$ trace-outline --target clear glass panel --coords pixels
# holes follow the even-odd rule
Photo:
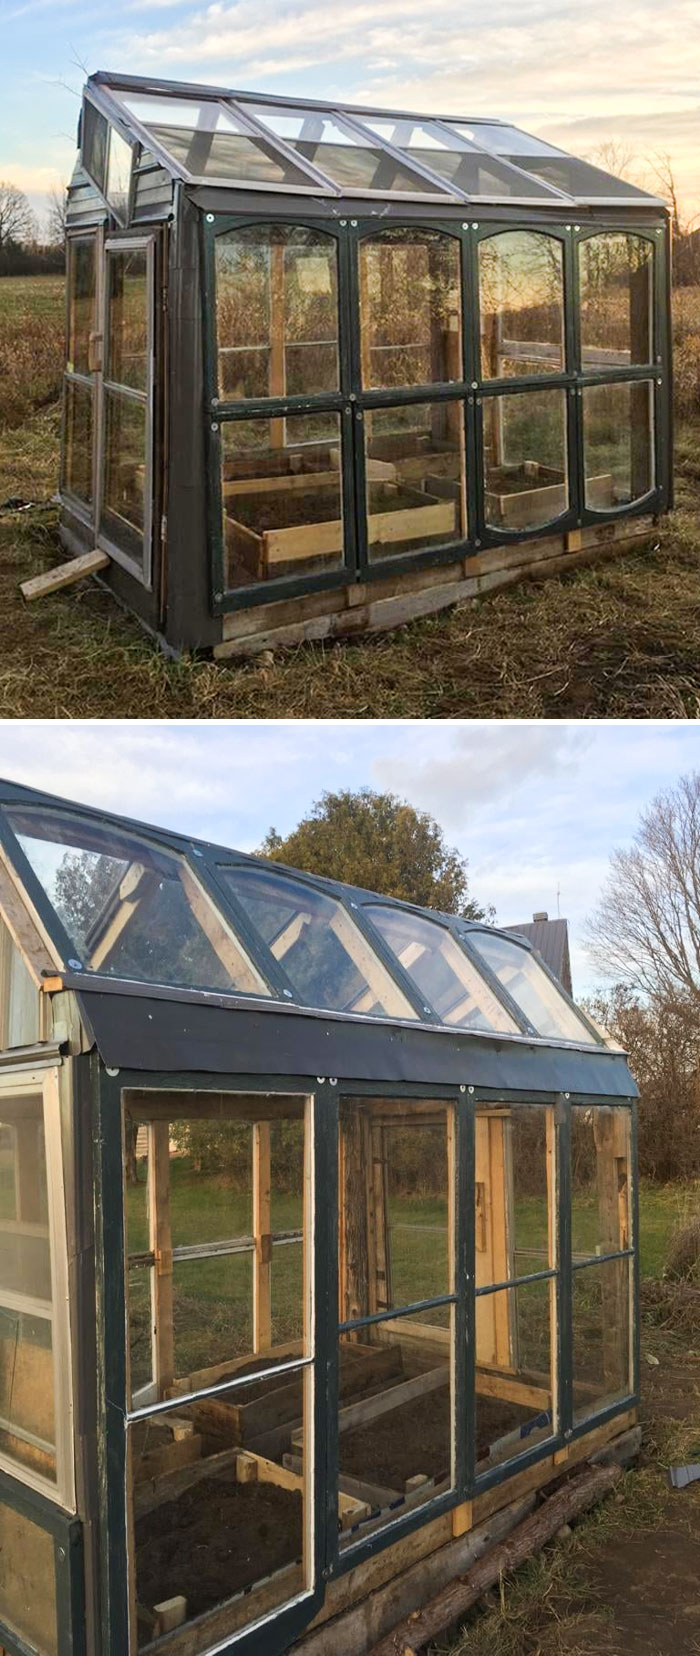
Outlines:
[[[530,186],[507,166],[469,145],[470,134],[459,132],[452,122],[453,134],[430,122],[420,123],[407,119],[400,120],[369,118],[362,115],[362,124],[395,147],[406,151],[420,164],[430,168],[451,184],[471,197],[506,199],[524,195],[547,196],[541,186]]]
[[[363,240],[360,246],[360,300],[362,377],[364,388],[389,388],[455,381],[463,379],[461,315],[460,247],[456,239],[430,230],[397,228]]]
[[[385,1320],[345,1332],[340,1338],[339,1521],[344,1546],[450,1488],[452,1475],[452,1409],[450,1366],[453,1337],[453,1305],[430,1307],[403,1317],[391,1315],[400,1308],[452,1293],[454,1262],[451,1256],[453,1167],[449,1110],[443,1103],[345,1098],[341,1104],[339,1175],[340,1207],[340,1318],[345,1321],[385,1312]]]
[[[585,1259],[630,1247],[630,1185],[629,1147],[630,1119],[627,1109],[597,1106],[588,1108],[574,1107],[571,1113],[572,1249],[574,1259]]]
[[[482,146],[487,150],[511,159],[516,163],[520,155],[536,156],[541,155],[560,156],[562,152],[538,139],[506,123],[492,122],[480,122],[466,123],[451,121],[450,125],[461,135],[478,146]]]
[[[622,179],[618,179],[586,162],[563,154],[545,158],[534,147],[529,155],[514,154],[513,159],[519,167],[528,173],[581,201],[604,199],[628,199],[649,200],[648,194]]]
[[[444,1022],[457,1027],[517,1032],[517,1026],[449,932],[435,922],[405,910],[373,904],[366,906],[365,912],[376,926],[421,994]]]
[[[133,153],[132,146],[126,142],[114,127],[110,127],[106,195],[109,204],[118,218],[126,222],[128,213]]]
[[[112,383],[145,392],[148,387],[148,255],[146,247],[123,252],[110,250],[107,259],[108,336],[105,375]]]
[[[155,1396],[199,1390],[212,1383],[259,1372],[272,1364],[303,1355],[305,1336],[303,1260],[304,1196],[304,1124],[302,1100],[220,1096],[215,1111],[205,1095],[198,1095],[192,1104],[182,1103],[183,1114],[161,1119],[156,1099],[156,1120],[147,1121],[147,1107],[127,1103],[125,1118],[125,1184],[130,1297],[129,1312],[132,1393],[153,1382]],[[210,1433],[215,1436],[228,1417],[211,1405]]]
[[[88,505],[92,503],[93,495],[93,391],[91,386],[67,379],[64,383],[64,407],[63,470],[62,485],[66,492]]]
[[[564,998],[555,984],[544,971],[530,951],[498,933],[478,930],[470,933],[469,942],[495,974],[540,1035],[595,1044],[593,1036]]]
[[[142,559],[145,510],[147,408],[145,402],[136,401],[113,391],[105,391],[104,466],[103,510],[119,519],[121,524],[126,526],[127,536],[137,559]]]
[[[579,244],[579,266],[582,364],[585,369],[653,362],[653,287],[654,249],[651,241],[641,236],[607,232],[588,238]]]
[[[635,502],[655,487],[653,385],[647,381],[632,383],[615,383],[583,388],[583,409],[586,505],[589,509],[604,511]]]
[[[185,1600],[179,1628],[201,1617],[189,1648],[202,1652],[291,1600],[311,1584],[313,1565],[304,1514],[311,1484],[304,1443],[313,1394],[310,1368],[282,1377],[288,1383],[259,1381],[218,1395],[215,1400],[185,1406],[175,1403],[173,1409],[129,1427],[130,1466],[133,1482],[135,1591],[138,1607],[138,1647],[149,1646],[174,1625],[160,1608],[175,1597]],[[252,1419],[275,1421],[281,1409],[283,1426],[276,1432],[280,1447],[269,1455],[245,1448],[247,1428]],[[168,1465],[178,1478],[167,1477]],[[283,1465],[283,1455],[295,1466]]]
[[[534,390],[484,399],[483,412],[485,484],[485,518],[490,527],[513,532],[538,527],[554,521],[568,509],[569,495],[567,457],[566,392],[562,390]]]
[[[509,1288],[477,1298],[476,1445],[478,1475],[523,1454],[555,1434],[555,1400],[552,1382],[555,1316],[554,1284],[547,1281]]]
[[[317,110],[301,111],[287,109],[282,106],[250,105],[251,112],[273,133],[282,138],[302,156],[317,167],[342,188],[377,191],[383,193],[405,192],[439,194],[439,186],[423,179],[408,166],[404,166],[379,146],[374,146],[370,137],[363,137],[341,119]]]
[[[91,372],[90,351],[90,334],[95,325],[96,279],[96,239],[94,235],[83,237],[69,237],[67,243],[68,334],[67,341],[67,372],[87,375]]]
[[[467,511],[463,407],[460,402],[421,403],[365,411],[364,420],[368,551],[372,561],[465,540],[467,533]]]
[[[554,1124],[552,1111],[540,1106],[521,1106],[511,1109],[500,1106],[478,1110],[475,1127],[475,1215],[476,1279],[479,1288],[554,1268],[556,1246]]]
[[[199,102],[144,94],[128,93],[121,100],[166,151],[193,177],[276,185],[290,185],[309,189],[310,179],[262,136],[250,136],[230,110],[212,99]]]
[[[343,567],[344,541],[340,416],[333,412],[225,422],[221,427],[223,522],[227,590],[277,578],[327,572]]]
[[[46,1161],[42,1096],[3,1099],[0,1105],[0,1451],[54,1481],[56,1476],[53,1365],[51,1319],[52,1290]]]
[[[314,888],[273,871],[241,866],[220,869],[220,878],[244,908],[252,924],[281,966],[303,1005],[374,1016],[389,1016],[414,1019],[416,1014],[360,932],[341,903]]]
[[[106,178],[108,138],[109,130],[108,122],[89,100],[85,99],[82,106],[81,119],[82,132],[81,149],[83,164],[100,191],[104,192]]]
[[[54,1539],[30,1519],[0,1503],[0,1617],[5,1624],[42,1656],[58,1656],[58,1635]]]
[[[218,235],[215,242],[219,381],[220,396],[226,400],[307,395],[339,390],[338,333],[337,252],[335,241],[323,232],[303,227],[256,225]]]
[[[84,966],[109,975],[186,986],[269,994],[269,990],[183,860],[148,842],[68,814],[16,807],[6,814],[36,875]]]
[[[18,948],[4,923],[0,919],[0,1048],[7,1049],[35,1044],[41,1039],[40,1018],[40,994]],[[3,1211],[0,1193],[0,1218]]]
[[[623,1259],[587,1266],[574,1271],[572,1288],[574,1421],[580,1421],[629,1394],[632,1388],[630,1327],[631,1323],[631,1259]]]
[[[558,239],[548,235],[529,231],[509,231],[491,237],[479,243],[479,267],[482,376],[487,379],[561,372],[565,366],[564,321],[563,246]]]

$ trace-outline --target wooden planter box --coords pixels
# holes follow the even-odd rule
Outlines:
[[[566,511],[569,503],[566,484],[561,475],[532,461],[527,461],[520,467],[512,468],[515,486],[502,493],[496,490],[486,491],[485,500],[486,521],[493,528],[503,528],[510,531],[545,525],[554,521]],[[609,473],[587,480],[587,505],[594,509],[609,509],[614,505],[612,478]],[[517,482],[524,483],[530,478],[534,481],[530,487],[518,487]],[[501,468],[505,473],[509,468]]]
[[[344,543],[342,518],[338,514],[340,476],[319,473],[224,484],[226,547],[233,565],[242,565],[254,580],[293,572],[296,564],[341,563]],[[390,545],[408,540],[452,538],[458,525],[458,502],[445,500],[387,476],[374,476],[369,479],[370,503],[368,534],[371,545]],[[290,494],[303,497],[306,519],[294,525],[254,529],[248,520],[263,522],[265,515],[285,517],[284,500]],[[261,501],[270,502],[267,515]]]

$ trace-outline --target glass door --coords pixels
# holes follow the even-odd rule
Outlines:
[[[98,543],[149,587],[151,583],[152,533],[154,354],[154,238],[128,238],[105,243],[104,294],[104,349],[101,378]]]

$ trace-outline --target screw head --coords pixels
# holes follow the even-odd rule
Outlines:
[[[321,1076],[317,1076],[316,1079],[318,1084],[324,1084],[325,1080],[325,1077]]]
[[[76,959],[72,958],[68,960],[68,964],[69,968],[75,971],[82,971],[83,967],[82,962]]]
[[[350,221],[352,227],[357,227],[358,222],[355,218]]]
[[[211,422],[211,431],[214,433],[218,432],[219,426],[217,422]]]
[[[285,998],[292,999],[292,991],[285,988],[283,991],[283,995]]]
[[[475,1090],[473,1085],[472,1085],[468,1087],[468,1090],[469,1094],[473,1095],[474,1091]]]
[[[214,223],[214,214],[210,213],[206,213],[206,223]]]
[[[466,1086],[462,1083],[459,1088],[459,1090],[461,1094],[465,1094],[466,1092]]]
[[[472,228],[476,230],[480,227],[478,221],[473,221],[472,224]]]

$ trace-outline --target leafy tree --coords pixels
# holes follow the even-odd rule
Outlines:
[[[395,795],[366,789],[325,792],[309,813],[286,838],[271,827],[258,854],[284,864],[411,902],[473,919],[484,919],[486,911],[469,896],[467,861],[446,844],[442,829],[427,812],[419,811]]]

